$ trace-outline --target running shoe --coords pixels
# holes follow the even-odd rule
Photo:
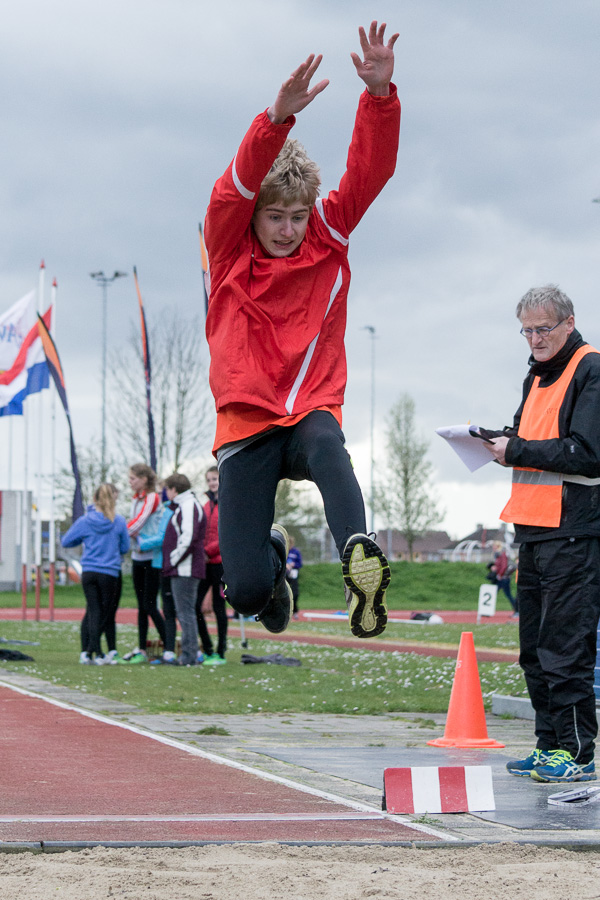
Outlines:
[[[290,546],[288,534],[282,526],[274,524],[271,530],[270,539],[279,557],[280,565],[280,570],[276,578],[271,598],[264,610],[255,618],[269,631],[273,633],[281,633],[288,627],[293,607],[293,599],[291,587],[286,579],[286,564]]]
[[[593,760],[589,763],[584,765],[577,763],[570,752],[563,750],[556,750],[551,753],[551,758],[545,765],[534,768],[531,772],[531,778],[539,782],[549,783],[560,782],[589,781],[596,780],[595,765]]]
[[[384,595],[390,582],[390,569],[387,559],[375,541],[364,534],[353,534],[347,542],[342,555],[342,569],[346,590],[346,599],[350,629],[355,636],[361,638],[375,637],[385,630],[387,622],[387,608]]]
[[[130,656],[130,658],[125,658],[127,663],[135,665],[144,663],[148,662],[146,654],[141,651],[138,651]]]
[[[537,767],[542,766],[551,760],[553,751],[545,751],[536,748],[526,757],[522,759],[511,760],[506,765],[506,769],[510,774],[518,776],[530,776],[533,770]]]
[[[79,663],[83,665],[91,665],[92,661],[89,656],[90,655],[86,652],[81,652],[80,655],[79,659]]]
[[[204,665],[211,666],[222,665],[226,664],[226,660],[222,657],[221,658],[218,654],[214,654],[204,659]]]

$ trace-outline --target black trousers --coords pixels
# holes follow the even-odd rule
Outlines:
[[[138,609],[138,621],[139,649],[145,652],[146,648],[149,623],[150,616],[164,645],[166,641],[165,625],[163,617],[158,608],[157,602],[161,571],[156,568],[152,568],[152,560],[132,560],[132,574]]]
[[[594,742],[598,729],[595,704],[594,681],[598,621],[600,614],[600,538],[566,538],[522,544],[520,548],[518,590],[520,645],[520,659],[535,714],[535,730],[538,749],[566,749],[579,763],[588,764],[594,757]]]
[[[217,652],[221,659],[225,657],[227,643],[226,642],[228,623],[224,598],[222,588],[223,567],[222,563],[206,563],[206,577],[200,581],[198,588],[198,597],[196,607],[198,629],[204,655],[210,656],[213,652],[213,645],[202,610],[202,604],[209,588],[212,588],[212,604],[217,624],[217,631],[218,637]]]
[[[108,648],[108,651],[116,650],[116,615],[119,607],[122,591],[122,574],[121,571],[117,577],[117,585],[113,600],[109,608],[106,613],[103,630],[105,635]]]
[[[81,623],[81,643],[82,651],[91,654],[101,655],[100,637],[105,625],[107,615],[113,606],[118,584],[118,577],[104,573],[85,571],[82,575],[81,583],[86,601],[86,612]]]
[[[175,650],[177,625],[175,605],[171,584],[171,578],[166,576],[160,575],[160,588],[162,599],[162,603],[163,615],[165,623],[165,631],[164,650],[174,652]]]
[[[223,563],[227,600],[236,611],[245,616],[260,614],[269,601],[281,563],[270,540],[270,530],[273,523],[276,488],[280,479],[307,480],[315,483],[323,498],[326,518],[340,555],[349,536],[367,530],[363,499],[349,456],[344,446],[344,436],[336,420],[329,412],[317,410],[310,413],[294,427],[275,429],[221,463],[219,483],[219,545]]]

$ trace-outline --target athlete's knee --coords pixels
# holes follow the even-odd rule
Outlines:
[[[273,589],[272,578],[255,575],[247,579],[235,579],[230,582],[226,580],[225,594],[228,602],[236,612],[243,616],[250,616],[257,615],[265,608],[271,597]]]
[[[351,461],[348,453],[344,445],[341,433],[335,431],[323,430],[316,433],[312,440],[309,455],[309,462],[311,467],[324,463],[328,465],[343,466],[351,467]]]

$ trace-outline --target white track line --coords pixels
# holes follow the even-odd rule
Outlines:
[[[127,723],[123,723],[102,715],[11,684],[0,679],[0,686],[29,697],[41,700],[57,707],[71,711],[100,722],[123,729],[205,759],[220,765],[224,765],[290,788],[361,812],[374,814],[376,818],[385,819],[447,841],[460,841],[457,837],[442,832],[419,823],[415,823],[403,817],[376,810],[366,804],[355,801],[296,782],[226,758],[179,741],[141,728]]]
[[[371,814],[328,814],[312,815],[306,814],[290,815],[264,814],[239,814],[168,816],[137,815],[105,816],[76,815],[54,816],[0,816],[0,824],[13,823],[77,823],[122,822],[152,823],[167,822],[297,822],[340,821],[370,821],[381,818],[375,812]]]

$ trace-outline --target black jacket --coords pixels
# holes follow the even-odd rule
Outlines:
[[[582,358],[568,387],[558,418],[559,438],[539,441],[528,441],[516,436],[524,404],[536,376],[540,376],[540,387],[549,386],[561,375],[573,354],[585,343],[576,329],[560,351],[549,361],[538,363],[530,356],[530,370],[524,382],[522,402],[514,417],[513,428],[506,431],[511,435],[506,450],[506,460],[510,465],[596,478],[600,476],[600,353],[591,353]],[[561,522],[557,529],[515,524],[516,541],[520,542],[600,535],[600,485],[589,486],[565,482],[563,489]]]

